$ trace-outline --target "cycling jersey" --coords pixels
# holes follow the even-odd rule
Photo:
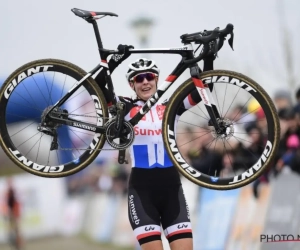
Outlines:
[[[162,103],[156,103],[144,116],[138,123],[134,128],[135,135],[135,139],[130,149],[130,154],[132,163],[132,167],[143,168],[167,168],[172,166],[172,163],[164,147],[163,139],[162,134],[162,121],[167,102],[166,101]],[[125,109],[126,115],[124,120],[130,120],[141,109],[145,102],[139,99],[135,100],[128,98],[121,97],[117,97],[118,101],[124,102],[126,107]],[[195,103],[193,100],[201,98],[196,91],[192,94],[196,96],[190,96],[185,99],[183,103],[183,108],[179,111],[182,112],[186,109],[190,108]]]
[[[166,107],[165,104],[155,104],[150,110],[139,122],[134,128],[135,138],[134,142],[130,148],[130,152],[132,167],[143,168],[156,168],[154,167],[164,168],[171,167],[172,163],[164,147],[162,136],[162,119],[164,111]],[[125,120],[129,120],[136,115],[136,114],[144,104],[144,102],[140,100],[134,100],[122,97],[118,97],[119,101],[122,101],[126,106],[126,113]]]

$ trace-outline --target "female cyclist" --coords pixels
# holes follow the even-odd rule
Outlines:
[[[135,132],[135,140],[130,149],[131,160],[132,164],[132,170],[130,174],[128,192],[128,217],[135,235],[143,250],[163,250],[161,238],[161,226],[172,250],[193,250],[192,231],[188,206],[186,202],[179,174],[169,158],[164,148],[162,136],[162,119],[166,103],[156,103],[151,109],[134,128]],[[135,115],[148,99],[156,92],[159,75],[159,69],[153,60],[142,58],[130,64],[126,77],[129,85],[136,94],[136,98],[116,97],[121,101],[126,104],[126,114],[125,119],[128,120]],[[128,49],[133,46],[119,45],[118,49],[124,49],[124,54],[122,58],[112,58],[109,62],[109,67],[111,72],[124,60],[129,56]],[[103,86],[104,75],[100,73],[96,79],[100,86]],[[212,68],[212,60],[205,63],[204,70]],[[102,87],[108,103],[110,103],[106,88]],[[200,98],[198,94],[195,99]],[[196,102],[201,100],[193,100]]]

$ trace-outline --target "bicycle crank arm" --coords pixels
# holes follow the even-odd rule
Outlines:
[[[128,164],[128,162],[125,158],[125,154],[126,150],[119,150],[118,161],[119,164],[125,164],[123,163]]]
[[[116,104],[117,112],[115,127],[115,138],[118,138],[120,135],[121,131],[123,127],[124,118],[125,114],[125,109],[124,111],[125,105],[125,104],[121,102],[119,102]]]

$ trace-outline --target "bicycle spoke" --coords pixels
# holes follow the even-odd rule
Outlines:
[[[46,104],[49,106],[49,102],[45,99],[47,98],[45,97],[43,92],[40,88],[38,83],[37,83],[35,78],[33,77],[35,76],[32,76],[33,80],[34,80],[35,84],[39,90],[41,94],[41,97],[42,95],[44,99]],[[48,93],[49,95],[49,90]]]
[[[28,120],[28,117],[17,115],[9,113],[6,114],[14,117],[25,118],[23,120],[19,120],[19,121]],[[34,119],[40,118],[39,115],[38,117],[34,117]]]
[[[224,116],[225,118],[227,114],[234,101],[240,90],[240,89],[239,87],[238,91],[232,101]]]
[[[16,104],[21,107],[27,107],[28,108],[37,110],[42,112],[43,110],[37,108],[26,106],[23,104],[17,103],[13,101],[10,101],[10,103]]]
[[[225,104],[224,106],[225,102],[225,98],[227,95],[227,84],[226,87],[223,101],[223,107],[221,112],[221,116],[224,117],[224,116],[223,113],[224,115],[224,110]]]
[[[231,165],[232,170],[235,176],[236,175],[237,175],[235,171],[234,170],[233,164],[234,165],[231,159],[229,158]],[[225,145],[225,144],[224,142],[224,147],[227,155],[228,154],[229,156],[229,154]],[[232,151],[234,151],[234,150],[227,140],[224,141],[227,142],[229,146],[230,146]]]
[[[235,120],[235,118],[241,113],[243,108],[244,108],[251,98],[250,96],[247,102],[246,102],[235,116],[236,117],[233,117],[234,122]]]
[[[178,122],[179,122],[190,125],[194,126],[198,128],[204,128],[206,127],[202,127],[198,125],[190,123],[183,121],[179,120]],[[207,128],[207,130],[208,130],[208,129]]]
[[[217,140],[213,140],[215,141],[215,145],[213,151],[216,151]],[[210,161],[209,171],[208,172],[210,173],[212,165],[212,161]],[[213,176],[216,176],[216,169],[215,171],[215,175]]]
[[[81,141],[88,147],[90,145],[88,144],[84,141],[80,138],[82,137],[79,137],[76,133],[75,134],[73,130],[70,131]]]
[[[92,102],[92,100],[89,101],[85,103],[79,107],[68,113],[70,113],[71,114],[77,110],[88,104]]]
[[[22,143],[17,146],[17,148],[18,148],[23,145],[23,144],[27,142],[32,138],[41,132],[38,132],[32,136]]]
[[[35,123],[34,121],[32,122],[28,125],[22,129],[17,132],[13,134],[9,135],[9,137],[13,137],[24,130],[25,129],[29,127],[30,126]]]
[[[186,144],[196,140],[210,133],[211,132],[209,132],[205,134],[195,138],[192,140],[186,143],[182,144],[177,147],[180,147],[186,145]]]
[[[63,94],[66,81],[67,77],[67,75],[65,75],[65,77],[62,90],[61,92],[60,99],[63,97]]]
[[[215,94],[216,99],[219,112],[220,111],[221,111],[218,98],[217,95],[217,91],[213,91]],[[222,114],[221,112],[220,116]]]
[[[41,136],[39,140],[39,144],[37,153],[35,161],[38,162],[37,160],[39,151],[40,149],[41,140],[44,134],[41,133]]]

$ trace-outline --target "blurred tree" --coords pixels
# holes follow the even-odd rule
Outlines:
[[[297,83],[296,70],[297,66],[295,62],[297,57],[295,51],[295,46],[293,46],[293,38],[287,24],[285,8],[285,2],[281,0],[277,0],[276,4],[277,8],[279,24],[280,36],[281,41],[280,42],[282,46],[279,46],[282,48],[283,64],[283,68],[285,68],[286,72],[285,71],[286,76],[285,77],[291,91],[294,91],[296,88],[300,83],[298,81]]]

